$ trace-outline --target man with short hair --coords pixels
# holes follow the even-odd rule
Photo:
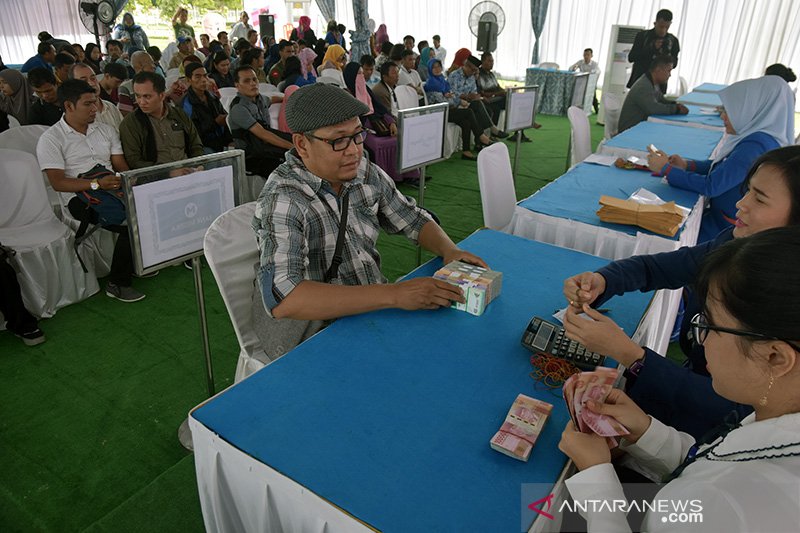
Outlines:
[[[75,58],[69,54],[64,52],[56,54],[54,61],[54,67],[53,71],[57,84],[59,85],[68,78],[68,74],[70,67],[76,63]]]
[[[375,66],[376,62],[371,54],[364,54],[360,59],[360,63],[362,70],[363,75],[366,82],[368,86],[372,87],[380,81],[375,75]]]
[[[668,31],[674,18],[670,10],[663,9],[657,12],[653,28],[649,30],[643,30],[637,33],[632,47],[628,55],[628,61],[633,63],[631,76],[627,84],[627,88],[632,88],[633,84],[643,75],[650,70],[651,64],[656,57],[668,55],[673,58],[673,69],[677,65],[680,48],[678,39]],[[662,93],[666,93],[666,84],[660,88]]]
[[[294,54],[293,44],[289,41],[282,40],[278,45],[279,60],[269,71],[268,79],[270,83],[276,86],[282,81],[285,68],[286,59]]]
[[[28,117],[29,124],[38,124],[47,126],[51,126],[59,121],[63,114],[63,110],[59,104],[58,100],[56,79],[53,72],[45,68],[38,67],[28,72],[28,82],[37,97],[31,106]]]
[[[501,111],[505,110],[506,106],[506,97],[507,91],[501,87],[493,71],[494,63],[492,52],[485,51],[481,56],[481,62],[476,82],[479,93],[484,99],[484,104],[494,124],[498,124]],[[521,142],[533,142],[525,134],[523,129],[521,136]]]
[[[103,100],[111,102],[116,106],[119,101],[119,97],[118,90],[120,86],[128,77],[128,72],[126,67],[118,63],[109,63],[103,70],[103,78],[98,81],[101,89],[100,96]]]
[[[415,67],[415,54],[412,50],[406,49],[401,53],[401,65],[399,71],[398,85],[407,85],[413,87],[420,98],[424,98],[424,91],[421,78]]]
[[[240,12],[240,18],[238,22],[234,24],[231,31],[229,35],[230,39],[235,42],[240,38],[248,38],[248,32],[254,29],[252,25],[249,24],[249,14],[245,11]]]
[[[410,50],[413,54],[416,61],[417,54],[414,51],[415,38],[411,35],[406,35],[403,39],[403,43],[406,50]]]
[[[133,78],[133,88],[138,108],[124,118],[120,126],[120,135],[126,160],[131,168],[135,169],[182,160],[203,155],[204,151],[198,133],[191,120],[182,110],[166,104],[165,79],[155,73],[142,71]]]
[[[101,202],[118,202],[113,197],[101,196],[100,191],[105,191],[116,197],[122,183],[119,177],[111,173],[92,179],[81,179],[82,174],[103,170],[121,172],[129,169],[116,131],[108,125],[96,122],[96,91],[85,80],[66,80],[58,89],[59,100],[65,112],[61,120],[44,132],[37,145],[37,158],[41,168],[47,176],[54,190],[64,193],[74,193],[87,205],[87,209],[93,209],[93,199],[102,198]],[[99,223],[118,234],[106,290],[108,296],[124,302],[134,302],[142,299],[146,296],[132,287],[133,262],[127,228],[121,225],[124,221],[101,218]]]
[[[178,105],[191,119],[197,130],[203,145],[209,153],[224,151],[233,140],[226,121],[227,115],[220,101],[208,90],[209,82],[205,68],[199,63],[191,63],[185,67],[186,78],[191,86]]]
[[[253,48],[257,48],[258,46],[258,32],[254,29],[252,29],[247,32],[247,36],[246,38]]]
[[[135,98],[133,94],[133,79],[129,79],[121,84],[118,91],[118,107],[123,117],[134,111],[136,107]],[[131,57],[131,65],[134,71],[134,75],[140,72],[155,72],[155,62],[148,52],[142,51],[135,51]]]
[[[445,48],[441,46],[441,39],[439,35],[434,35],[432,39],[433,41],[433,48],[432,50],[434,58],[439,59],[444,66],[447,52]]]
[[[645,120],[651,115],[687,114],[689,110],[685,106],[668,101],[664,97],[661,87],[666,85],[672,71],[673,57],[664,55],[656,57],[651,63],[649,72],[639,78],[627,94],[620,112],[618,127],[620,133]]]
[[[364,155],[363,144],[366,133],[359,119],[369,108],[345,91],[327,84],[313,84],[299,88],[287,102],[286,115],[294,146],[286,155],[286,161],[271,174],[257,202],[253,224],[260,252],[260,264],[257,275],[259,295],[254,298],[255,328],[261,339],[269,338],[268,357],[275,359],[319,328],[322,321],[387,308],[399,308],[409,310],[432,309],[464,301],[461,289],[429,276],[389,284],[381,272],[376,242],[381,229],[391,234],[400,233],[448,262],[460,260],[486,267],[485,263],[477,256],[459,249],[425,211],[397,190],[391,178]],[[337,262],[335,249],[340,227],[346,227]],[[315,321],[311,324],[288,319]]]
[[[98,109],[95,120],[96,123],[103,123],[112,126],[118,132],[123,117],[118,108],[112,102],[103,100],[100,96],[101,88],[93,69],[88,65],[81,63],[77,63],[70,68],[69,79],[76,79],[85,81],[96,90],[97,97],[96,104]]]
[[[459,106],[464,102],[473,110],[479,126],[483,130],[490,129],[492,138],[508,138],[508,134],[498,129],[492,119],[483,101],[483,97],[479,94],[475,78],[481,63],[475,56],[469,56],[463,66],[450,73],[448,79],[453,95],[450,100],[452,105]]]
[[[219,31],[217,35],[217,39],[223,47],[230,44],[229,38],[229,34],[225,31]]]
[[[260,94],[256,73],[252,67],[241,66],[234,73],[235,85],[238,93],[230,105],[229,122],[236,147],[245,150],[247,170],[266,177],[283,161],[286,150],[292,148],[289,135],[274,128],[270,125],[269,104],[281,102],[283,97],[275,96],[268,101]]]
[[[178,51],[172,57],[168,65],[168,69],[179,68],[186,57],[193,55],[194,49],[192,38],[190,37],[181,36],[177,40]]]
[[[201,47],[197,49],[207,57],[212,54],[209,47],[210,43],[210,36],[204,33],[200,35]]]
[[[582,73],[587,73],[591,74],[601,72],[596,61],[593,61],[593,50],[590,48],[586,48],[583,53],[583,58],[569,67],[569,70],[574,71],[578,71]],[[596,96],[596,88],[592,87],[587,89],[593,91],[593,103],[592,103],[595,113],[598,113],[599,109],[599,103]]]
[[[117,63],[127,68],[129,64],[123,52],[123,46],[121,42],[117,40],[111,39],[106,44],[107,54],[105,59],[100,62],[100,67],[104,72],[106,66],[113,63]]]
[[[396,117],[399,111],[399,107],[394,90],[398,83],[399,79],[399,67],[392,61],[386,61],[381,66],[379,71],[380,73],[381,81],[372,87],[372,91],[382,105]]]
[[[52,44],[48,42],[41,42],[37,47],[37,54],[26,61],[23,65],[20,70],[23,73],[27,73],[35,68],[45,68],[52,71],[53,67],[52,65],[55,61],[56,51]]]

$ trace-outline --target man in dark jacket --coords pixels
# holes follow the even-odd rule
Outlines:
[[[59,121],[63,114],[63,110],[58,101],[56,78],[51,70],[41,67],[36,67],[28,73],[28,81],[34,92],[38,98],[33,102],[29,115],[29,123],[51,126]]]
[[[185,76],[191,86],[181,101],[179,106],[190,117],[198,132],[204,147],[209,152],[219,152],[224,150],[233,140],[226,122],[227,115],[219,99],[207,90],[208,80],[206,69],[199,63],[191,63],[185,67]]]
[[[133,170],[203,155],[204,151],[198,132],[191,120],[183,110],[167,105],[164,78],[154,73],[142,71],[135,76],[133,86],[136,99],[139,109],[125,117],[120,126],[120,134],[126,161]]]
[[[637,79],[648,71],[654,58],[658,56],[667,55],[673,57],[673,69],[677,65],[680,48],[678,39],[668,32],[673,18],[671,11],[663,9],[657,13],[653,28],[649,30],[644,30],[638,33],[628,56],[628,60],[633,63],[632,73],[626,87],[631,88]],[[666,83],[661,87],[662,93],[666,93]]]

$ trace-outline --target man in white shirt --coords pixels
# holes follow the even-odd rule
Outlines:
[[[402,52],[401,59],[401,66],[399,70],[399,78],[398,85],[407,85],[413,87],[420,98],[424,98],[424,90],[422,85],[422,81],[418,72],[414,67],[415,63],[415,53],[411,50],[406,49]]]
[[[445,60],[447,52],[445,48],[441,47],[440,42],[440,37],[438,34],[433,36],[433,47],[432,49],[433,53],[433,57],[441,61],[444,66]]]
[[[97,98],[97,112],[95,122],[106,124],[113,127],[117,132],[122,119],[122,115],[118,108],[112,103],[100,98],[100,85],[92,68],[83,63],[77,63],[71,67],[69,74],[69,79],[75,79],[85,81],[96,90]]]
[[[240,38],[247,38],[249,31],[255,29],[249,23],[249,16],[246,11],[242,11],[241,13],[239,22],[233,25],[232,29],[228,37],[231,42],[235,42]]]
[[[93,179],[81,179],[81,174],[95,171],[100,167],[118,172],[130,169],[124,157],[119,134],[109,125],[95,122],[97,111],[97,91],[85,81],[74,79],[65,81],[58,89],[59,100],[65,112],[62,119],[42,134],[37,146],[37,156],[41,170],[45,172],[53,188],[62,193],[75,193],[89,208],[97,200],[112,203],[118,201],[121,181],[117,175],[109,174]],[[106,293],[110,297],[126,302],[134,302],[143,299],[145,295],[131,287],[133,266],[130,243],[127,228],[120,225],[122,221],[115,221],[104,226],[118,233]],[[71,200],[72,194],[62,194],[66,200]],[[109,193],[101,196],[100,190]]]
[[[569,70],[592,74],[601,72],[597,63],[598,62],[593,61],[593,50],[590,48],[586,48],[583,53],[583,59],[570,66]],[[593,94],[593,107],[596,114],[599,108],[599,103],[596,97],[596,94]],[[592,88],[596,91],[596,89]]]

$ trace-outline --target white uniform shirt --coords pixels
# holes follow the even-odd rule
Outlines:
[[[569,70],[579,70],[583,73],[592,73],[599,72],[599,67],[596,61],[592,61],[588,64],[582,59],[570,66]]]
[[[422,89],[422,82],[419,73],[415,70],[407,71],[402,65],[399,70],[399,78],[398,85],[409,85],[417,89]]]
[[[70,127],[64,117],[43,133],[37,145],[37,156],[41,170],[54,169],[64,170],[65,176],[75,178],[80,174],[88,171],[98,164],[112,171],[111,156],[123,154],[119,133],[107,124],[95,122],[89,125],[85,136]]]
[[[441,61],[443,65],[444,65],[447,52],[445,48],[440,46],[439,48],[432,48],[432,49],[434,53],[434,58],[435,58]]]
[[[123,118],[121,113],[117,107],[112,103],[106,100],[103,100],[103,110],[97,112],[95,122],[109,125],[118,132],[120,124]]]

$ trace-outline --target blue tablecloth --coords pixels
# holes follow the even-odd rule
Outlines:
[[[725,84],[706,83],[702,83],[702,84],[694,88],[692,92],[707,92],[716,93],[729,86]]]
[[[678,97],[677,102],[687,105],[689,104],[707,107],[714,107],[721,106],[722,103],[717,92],[697,92],[693,91],[679,97]]]
[[[723,136],[722,132],[697,128],[688,128],[683,126],[651,122],[641,122],[635,126],[617,135],[608,141],[605,146],[612,148],[622,148],[646,152],[648,144],[653,144],[659,149],[669,154],[678,154],[687,159],[700,160],[707,160]]]
[[[636,170],[627,170],[588,163],[580,163],[565,174],[527,198],[519,202],[520,206],[532,211],[551,216],[573,220],[596,226],[605,227],[634,236],[637,232],[653,234],[645,229],[630,225],[623,225],[607,223],[600,220],[595,212],[600,208],[599,199],[603,195],[626,199],[639,188],[643,187],[656,194],[663,200],[670,201],[692,210],[699,197],[698,194],[680,189],[661,183],[661,178],[654,177],[648,172]],[[681,229],[672,240],[680,240]]]
[[[724,128],[724,123],[718,113],[710,114],[701,112],[701,109],[709,109],[694,105],[688,105],[689,113],[685,115],[676,114],[674,115],[653,115],[649,118],[658,119],[671,122],[693,124],[703,125],[711,127]]]
[[[527,69],[526,78],[526,85],[539,85],[539,101],[537,105],[538,113],[566,116],[567,110],[571,104],[575,83],[575,72],[569,71],[531,67]]]
[[[479,318],[453,309],[411,312],[391,310],[344,318],[276,362],[194,410],[192,417],[246,454],[266,464],[373,527],[385,531],[519,531],[522,483],[555,483],[567,459],[556,447],[568,416],[559,392],[534,388],[528,351],[519,344],[523,329],[534,314],[546,317],[565,304],[560,287],[568,274],[599,268],[606,260],[485,229],[467,238],[460,246],[484,257],[493,268],[503,273],[502,293]],[[519,392],[553,403],[554,411],[526,464],[491,450],[489,443]],[[610,301],[611,317],[632,335],[652,295],[632,293]],[[414,275],[429,275],[442,265],[438,258],[418,269]],[[525,504],[547,495],[547,487]],[[530,523],[535,513],[525,511]]]

